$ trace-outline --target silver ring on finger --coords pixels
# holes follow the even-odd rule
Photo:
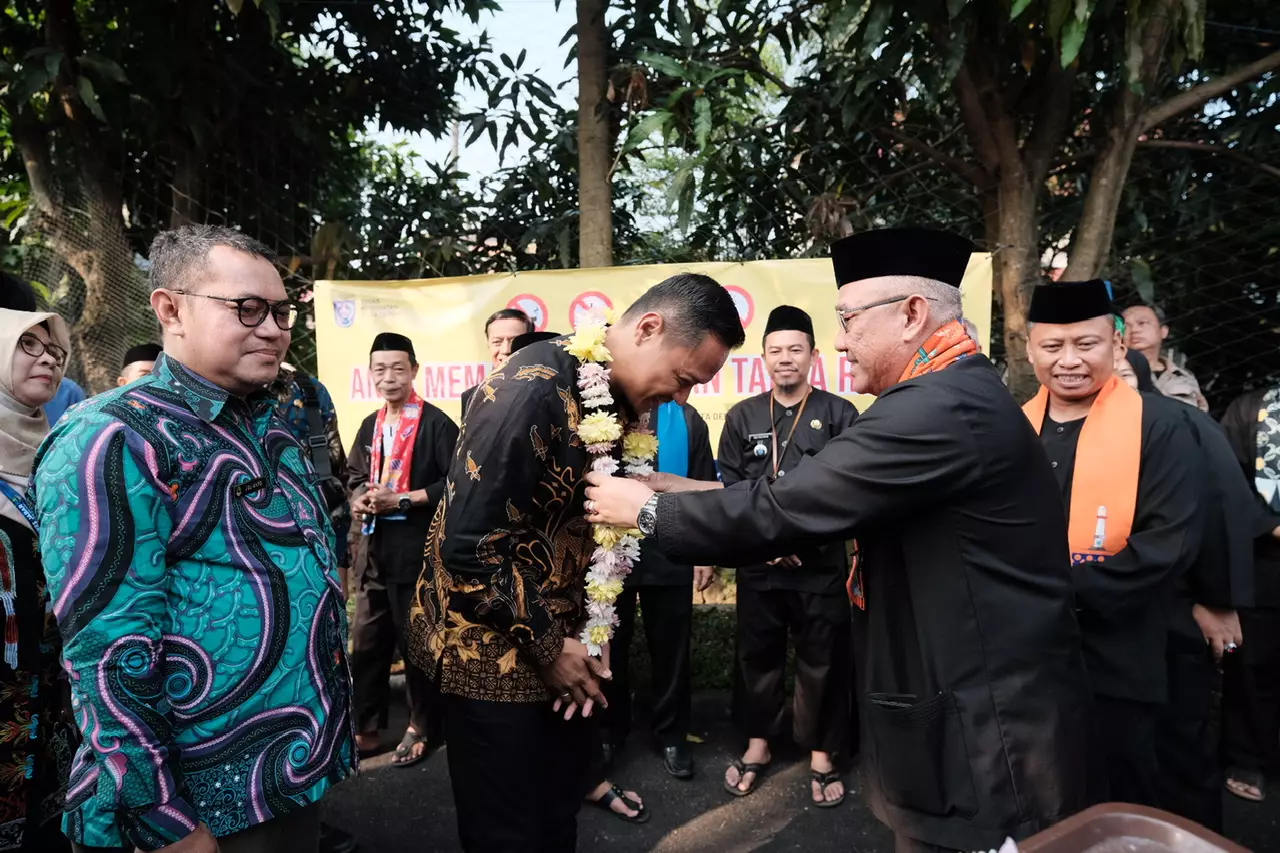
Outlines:
[[[1225,650],[1229,653],[1234,652],[1240,647],[1234,642],[1230,642],[1225,646]]]
[[[596,504],[594,500],[585,500],[584,507],[589,514],[594,514]]]

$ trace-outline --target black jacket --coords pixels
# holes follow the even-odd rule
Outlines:
[[[1250,521],[1254,547],[1255,585],[1255,606],[1262,608],[1280,608],[1280,541],[1271,534],[1280,524],[1280,515],[1270,508],[1256,491],[1252,489],[1255,501]],[[1258,414],[1262,407],[1268,388],[1262,388],[1245,394],[1233,401],[1224,413],[1221,423],[1238,463],[1248,482],[1252,485],[1255,476],[1257,455]]]
[[[426,489],[429,504],[412,507],[403,521],[379,520],[367,545],[370,568],[378,571],[384,582],[411,582],[417,580],[423,568],[423,548],[433,514],[442,494],[459,432],[453,421],[438,408],[424,401],[416,437],[409,482],[409,491]],[[353,494],[367,485],[370,478],[370,459],[377,414],[375,410],[362,423],[347,462],[349,491]]]
[[[746,561],[792,553],[810,544],[858,537],[866,602],[855,623],[866,781],[876,815],[906,837],[958,850],[992,849],[1009,836],[1022,839],[1092,804],[1090,767],[1092,704],[1073,607],[1065,518],[1059,488],[1037,436],[985,357],[977,356],[889,388],[852,426],[775,482],[759,478],[718,491],[665,495],[658,500],[655,543],[676,560],[699,563],[725,558]]]

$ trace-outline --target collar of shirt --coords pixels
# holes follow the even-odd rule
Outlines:
[[[162,353],[157,360],[153,374],[157,382],[168,387],[184,399],[191,411],[207,423],[213,423],[232,400],[237,399],[227,391],[202,377],[174,358]],[[254,393],[244,400],[252,416],[256,418],[274,405],[274,398],[265,389]]]

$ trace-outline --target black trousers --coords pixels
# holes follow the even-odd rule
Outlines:
[[[1161,808],[1158,784],[1159,769],[1156,747],[1156,734],[1159,705],[1097,695],[1096,704],[1100,722],[1101,741],[1105,762],[1110,801]]]
[[[1156,735],[1157,758],[1159,766],[1158,792],[1163,809],[1199,823],[1218,833],[1222,828],[1222,790],[1223,780],[1211,724],[1213,692],[1218,680],[1217,669],[1210,651],[1200,638],[1186,638],[1171,635],[1166,656],[1169,685],[1169,702],[1159,708]]]
[[[1225,657],[1223,665],[1224,677],[1222,707],[1222,757],[1227,767],[1263,773],[1273,772],[1280,762],[1280,657],[1280,609],[1261,608],[1238,610],[1244,642],[1236,653]]]
[[[361,580],[356,593],[356,610],[352,633],[351,661],[355,720],[358,732],[369,732],[387,727],[391,693],[389,682],[390,667],[397,648],[405,662],[405,682],[410,724],[433,745],[440,743],[442,723],[441,703],[436,685],[408,658],[405,643],[405,631],[416,584],[412,582],[384,582],[372,566]]]
[[[630,676],[631,649],[635,635],[637,598],[643,611],[644,628],[651,662],[654,703],[652,720],[655,734],[662,747],[684,744],[689,729],[691,713],[691,640],[693,611],[691,586],[642,586],[626,589],[615,603],[620,621],[610,648],[611,681],[605,684],[605,693],[610,707],[600,716],[606,742],[622,745],[628,737],[632,720],[632,692]]]
[[[574,853],[577,836],[576,816],[585,793],[592,759],[600,744],[595,720],[576,717],[568,723],[547,704],[489,702],[444,695],[446,751],[462,848],[469,853]]]
[[[783,734],[786,657],[788,634],[795,649],[795,689],[793,701],[793,739],[802,749],[842,754],[856,752],[856,724],[852,728],[851,688],[852,682],[850,603],[844,593],[824,594],[784,590],[761,590],[739,586],[737,593],[737,663],[734,710],[735,719],[748,738],[775,739]]]

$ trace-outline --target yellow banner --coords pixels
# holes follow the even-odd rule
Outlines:
[[[570,332],[578,318],[596,308],[611,307],[621,312],[652,285],[679,272],[697,272],[713,277],[732,292],[746,329],[747,343],[732,355],[714,381],[695,389],[690,401],[708,422],[714,447],[726,412],[741,399],[768,391],[771,384],[761,356],[761,340],[768,313],[779,304],[797,305],[812,315],[820,356],[814,360],[811,376],[813,386],[850,398],[862,411],[871,401],[852,394],[846,364],[834,350],[836,292],[829,259],[799,259],[731,263],[675,264],[579,270],[550,271],[392,282],[319,281],[314,289],[319,377],[334,398],[344,439],[350,443],[362,419],[381,405],[368,370],[368,350],[374,336],[386,330],[407,335],[414,343],[420,367],[416,385],[419,395],[458,420],[461,392],[483,380],[490,363],[482,328],[486,318],[499,309],[518,306],[535,319],[539,331]],[[984,349],[989,345],[992,286],[991,256],[977,253],[970,260],[962,289],[965,314],[979,329]]]

